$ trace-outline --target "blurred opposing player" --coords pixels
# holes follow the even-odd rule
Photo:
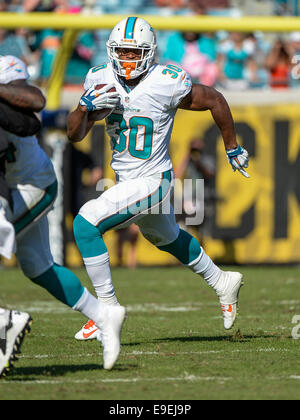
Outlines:
[[[106,127],[111,138],[112,154],[111,165],[116,174],[117,184],[103,193],[98,199],[87,202],[81,209],[74,222],[74,234],[88,273],[100,301],[113,305],[118,304],[112,282],[107,249],[102,237],[107,230],[121,228],[133,222],[138,225],[143,236],[161,250],[168,252],[174,256],[184,265],[203,277],[206,281],[217,293],[222,307],[225,329],[231,329],[236,318],[239,291],[242,284],[242,273],[224,272],[217,267],[201,247],[197,240],[177,225],[172,206],[167,214],[150,211],[169,200],[173,184],[173,172],[168,150],[175,114],[178,108],[188,110],[199,111],[210,110],[212,115],[222,134],[228,159],[234,171],[239,170],[244,176],[249,176],[244,170],[248,165],[248,152],[237,144],[233,120],[228,104],[222,95],[214,89],[196,84],[192,85],[190,76],[180,68],[173,65],[163,66],[155,63],[156,39],[153,28],[142,18],[130,17],[118,23],[114,28],[107,43],[109,62],[90,69],[83,84],[85,92],[76,109],[68,116],[68,135],[71,142],[81,141],[90,130],[101,110],[107,109],[112,111],[106,119]],[[76,339],[91,339],[99,333],[92,322],[88,322],[76,335]],[[100,89],[98,85],[107,85]],[[117,92],[111,91],[114,86]]]
[[[0,308],[0,378],[6,375],[11,369],[21,351],[21,347],[24,337],[30,330],[32,319],[29,314],[22,312]],[[13,225],[6,219],[4,210],[0,201],[0,255],[4,256],[5,258],[10,259],[15,249],[15,234]],[[3,177],[1,176],[2,172],[0,167],[0,196],[2,200],[9,201],[8,190]]]
[[[21,350],[21,346],[26,333],[29,332],[32,319],[29,314],[7,309],[0,308],[0,378],[6,375],[10,370],[16,360]],[[0,255],[4,256],[5,258],[10,259],[15,249],[15,233],[13,225],[6,219],[4,210],[1,201],[0,204]],[[0,196],[3,202],[7,202],[8,205],[11,201],[10,192],[4,177],[5,173],[5,159],[8,148],[8,142],[0,136]],[[10,115],[14,118],[16,115],[12,113]],[[0,103],[0,110],[2,111]]]
[[[81,284],[79,280],[70,270],[55,264],[50,250],[48,222],[46,215],[53,205],[57,192],[57,181],[51,161],[39,145],[35,136],[20,137],[6,131],[9,146],[5,159],[6,179],[11,192],[12,208],[6,200],[2,201],[6,219],[14,225],[16,236],[16,255],[20,266],[24,274],[35,283],[44,288],[60,301],[90,318],[106,332],[102,336],[104,363],[104,369],[111,369],[115,363],[120,353],[120,337],[122,325],[125,317],[125,307],[112,307],[101,303],[88,292]],[[28,75],[25,64],[17,58],[12,56],[2,56],[0,60],[0,99],[7,102],[11,106],[25,111],[38,112],[45,106],[45,99],[39,89],[27,83]]]

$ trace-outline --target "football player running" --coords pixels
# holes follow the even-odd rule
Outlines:
[[[68,137],[71,142],[79,142],[86,136],[104,108],[112,111],[106,118],[106,127],[111,139],[112,155],[111,167],[115,171],[117,184],[105,191],[98,199],[87,202],[81,209],[74,221],[74,235],[88,273],[100,301],[113,306],[119,305],[112,282],[108,253],[102,235],[110,229],[122,228],[133,222],[138,225],[143,236],[161,250],[171,254],[205,280],[215,291],[219,298],[222,309],[225,329],[231,329],[236,319],[239,291],[242,285],[242,274],[237,272],[225,272],[215,265],[196,239],[180,228],[176,222],[172,205],[168,213],[153,211],[162,203],[170,200],[170,195],[173,185],[173,172],[168,150],[174,119],[177,109],[200,111],[209,110],[221,132],[228,160],[234,171],[240,171],[244,176],[249,177],[244,168],[248,168],[248,152],[237,143],[232,115],[229,107],[222,94],[212,88],[192,83],[188,73],[174,65],[163,66],[155,63],[156,39],[154,31],[150,24],[141,18],[128,17],[117,24],[112,31],[107,44],[109,62],[92,68],[87,74],[84,84],[84,93],[76,109],[68,115]],[[99,338],[102,334],[90,320],[74,337],[80,340]],[[98,85],[105,85],[100,91]],[[115,92],[110,88],[115,87]]]
[[[29,314],[7,309],[0,308],[0,378],[4,376],[8,373],[21,350],[21,346],[26,333],[30,331],[30,327],[32,319]],[[2,201],[0,204],[0,255],[8,259],[10,259],[15,250],[15,233],[13,225],[6,219],[2,203],[3,202],[9,203],[11,200],[10,192],[4,177],[5,173],[5,160],[8,147],[8,142],[2,137],[0,137],[0,196]],[[16,116],[12,110],[9,115],[15,118]],[[1,111],[3,111],[2,104],[0,104]]]
[[[8,200],[0,199],[1,205],[5,212],[5,219],[14,226],[16,237],[16,256],[19,264],[24,274],[35,283],[42,287],[60,301],[89,318],[104,330],[102,340],[104,349],[103,354],[104,368],[110,370],[118,359],[120,352],[120,338],[121,330],[125,316],[125,307],[113,307],[102,303],[89,293],[82,285],[79,279],[68,269],[55,264],[50,248],[47,214],[51,209],[55,200],[57,192],[57,181],[53,166],[49,158],[40,147],[35,136],[21,137],[5,130],[8,143],[8,149],[5,155],[5,176],[11,195],[12,207]],[[39,112],[45,107],[45,98],[39,89],[27,83],[28,75],[26,65],[19,59],[12,56],[1,56],[0,61],[0,100],[24,112]],[[8,247],[7,241],[4,246],[7,251]]]

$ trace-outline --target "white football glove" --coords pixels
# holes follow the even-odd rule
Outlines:
[[[238,145],[238,147],[234,149],[231,149],[226,151],[228,160],[232,167],[234,171],[238,170],[242,175],[248,178],[250,177],[249,174],[242,168],[248,168],[249,160],[249,156],[247,150]]]
[[[88,90],[81,98],[79,104],[86,107],[88,111],[93,111],[102,109],[107,108],[113,109],[117,106],[119,102],[120,96],[118,92],[108,92],[115,84],[109,84],[98,90],[94,89],[95,85]]]

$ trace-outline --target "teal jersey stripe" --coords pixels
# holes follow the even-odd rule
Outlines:
[[[34,207],[30,209],[25,213],[15,222],[14,221],[14,226],[16,234],[18,234],[31,224],[36,218],[44,213],[54,202],[56,198],[57,192],[57,180],[47,188],[43,197]]]
[[[134,31],[135,24],[137,19],[136,17],[129,17],[127,20],[125,29],[125,33],[124,38],[127,39],[133,39]]]
[[[105,219],[101,220],[97,226],[101,233],[102,234],[111,229],[115,227],[128,221],[135,216],[159,204],[166,196],[169,191],[172,179],[171,171],[167,171],[162,174],[162,179],[159,188],[154,192],[148,196],[143,199],[137,201],[126,209],[122,211],[110,216]]]

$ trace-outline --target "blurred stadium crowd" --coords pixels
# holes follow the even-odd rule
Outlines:
[[[298,72],[298,63],[300,59],[300,31],[284,35],[276,34],[265,34],[257,32],[248,34],[223,32],[197,34],[189,32],[182,33],[178,32],[172,33],[163,31],[158,34],[158,51],[159,61],[163,64],[171,63],[178,64],[190,73],[194,80],[207,85],[233,90],[253,89],[257,88],[282,89],[297,87],[299,83]],[[292,0],[247,1],[221,0],[102,0],[7,0],[0,2],[0,11],[5,12],[38,12],[100,14],[134,15],[138,12],[149,15],[171,16],[176,15],[197,15],[240,16],[244,14],[298,15],[298,1]],[[29,67],[31,78],[41,86],[45,85],[51,73],[53,63],[62,39],[62,31],[47,29],[35,32],[23,28],[19,28],[14,31],[0,30],[0,55],[12,54],[24,60]],[[82,84],[83,78],[91,66],[107,61],[105,44],[110,31],[101,30],[93,32],[81,32],[66,71],[65,84]]]

